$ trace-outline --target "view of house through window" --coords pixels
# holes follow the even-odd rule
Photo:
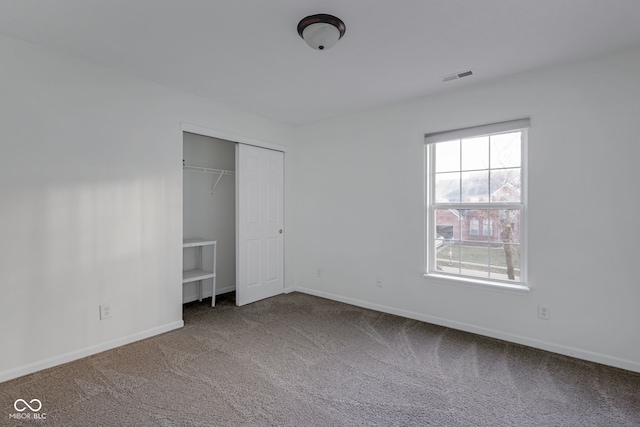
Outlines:
[[[427,205],[428,273],[460,276],[514,282],[522,282],[524,197],[523,180],[523,149],[529,120],[518,120],[456,131],[427,135]]]

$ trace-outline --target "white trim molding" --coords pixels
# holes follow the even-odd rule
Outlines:
[[[231,292],[236,292],[236,287],[234,283],[233,285],[229,285],[221,287],[216,286],[216,296]],[[183,295],[182,304],[190,303],[191,302],[198,301],[199,297],[197,293],[190,293],[186,295]],[[203,299],[212,297],[211,289],[207,290],[208,291],[203,291],[202,296]]]
[[[181,131],[199,135],[212,137],[238,143],[260,147],[277,151],[286,152],[287,150],[287,146],[270,142],[255,139],[219,130],[208,128],[187,123],[181,122]]]
[[[633,361],[577,348],[535,339],[515,334],[507,333],[466,323],[451,320],[439,317],[427,315],[383,305],[341,296],[304,287],[297,287],[296,291],[360,307],[415,320],[472,333],[526,346],[605,365],[640,373],[640,363]]]
[[[134,334],[68,353],[16,368],[0,372],[0,383],[16,378],[60,365],[125,345],[180,328],[184,327],[184,321],[181,320],[176,322],[171,323]]]

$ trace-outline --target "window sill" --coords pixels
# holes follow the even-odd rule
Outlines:
[[[458,277],[454,277],[436,274],[428,274],[426,273],[422,275],[426,278],[432,280],[435,282],[458,285],[473,288],[524,295],[530,293],[530,288],[523,284],[514,284],[478,279]]]

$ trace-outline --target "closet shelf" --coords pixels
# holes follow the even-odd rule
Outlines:
[[[221,179],[225,175],[235,175],[235,171],[219,169],[202,167],[183,165],[183,170],[185,171],[206,173],[215,174],[219,175],[217,179],[213,185],[211,189],[211,194],[213,194]]]
[[[220,169],[201,167],[194,166],[184,165],[182,170],[193,172],[197,172],[214,174],[229,175],[234,175],[235,171]]]
[[[194,238],[191,238],[187,239],[183,239],[183,248],[191,247],[204,246],[212,245],[217,243],[217,241],[213,239]]]
[[[183,271],[183,277],[182,282],[183,284],[195,281],[203,280],[215,277],[216,275],[215,273],[210,271],[198,269]]]
[[[211,306],[215,307],[216,285],[216,265],[217,241],[212,239],[198,238],[190,238],[186,239],[183,239],[183,249],[195,248],[196,252],[196,264],[195,269],[185,270],[182,273],[182,284],[194,282],[198,282],[199,301],[202,301],[202,280],[212,279],[212,301]],[[212,265],[213,271],[205,270],[203,268],[203,257],[202,248],[205,246],[212,246],[213,254]]]

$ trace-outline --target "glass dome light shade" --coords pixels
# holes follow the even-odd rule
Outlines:
[[[325,50],[331,48],[340,39],[344,36],[346,29],[344,22],[340,19],[332,15],[326,14],[318,14],[304,17],[298,24],[297,29],[298,33],[305,41],[309,46],[316,50]]]
[[[340,31],[334,25],[325,23],[314,23],[305,28],[302,33],[302,37],[309,46],[317,50],[325,50],[330,48],[335,45],[340,38]]]

